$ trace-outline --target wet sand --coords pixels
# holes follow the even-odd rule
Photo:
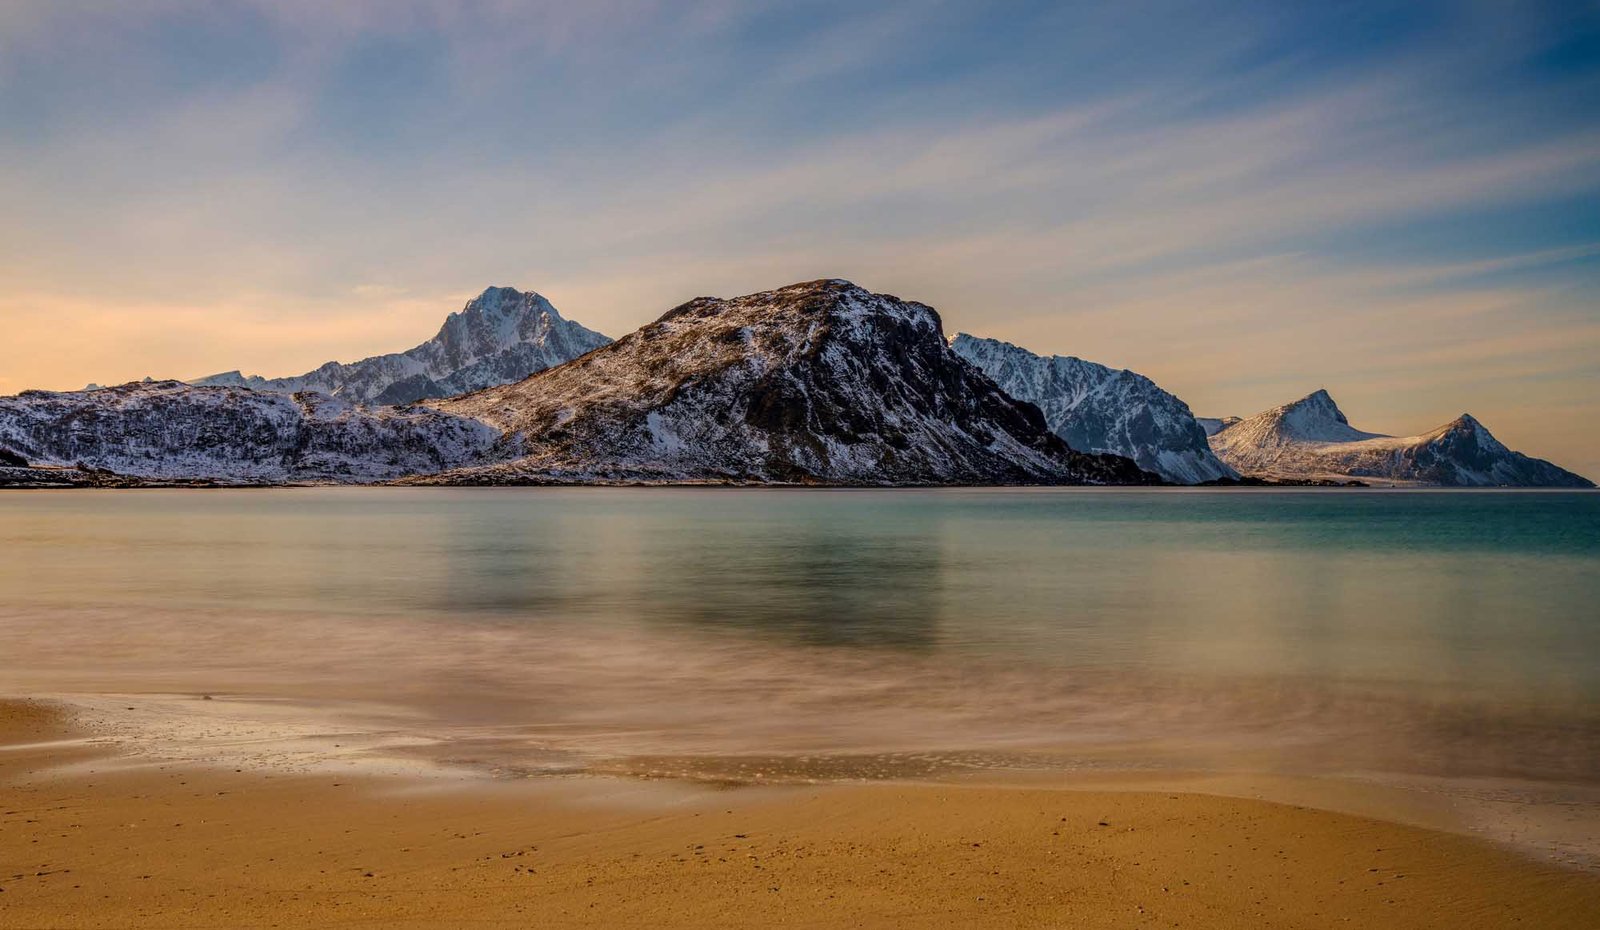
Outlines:
[[[954,784],[735,788],[595,777],[453,782],[204,769],[121,759],[89,741],[53,705],[16,701],[0,707],[0,927],[306,927],[353,923],[377,926],[714,927],[1229,927],[1588,928],[1600,923],[1600,876],[1532,861],[1483,841],[1369,818],[1262,801],[1189,793]]]

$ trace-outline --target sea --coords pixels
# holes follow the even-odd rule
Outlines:
[[[0,492],[0,695],[56,697],[76,707],[93,731],[138,757],[303,771],[356,766],[479,778],[636,777],[723,784],[1199,773],[1340,781],[1416,792],[1468,813],[1475,828],[1593,863],[1600,834],[1600,493],[1368,489],[1191,489],[283,488]]]

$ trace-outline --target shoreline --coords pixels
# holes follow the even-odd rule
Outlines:
[[[552,747],[541,749],[494,732],[446,734],[416,720],[406,708],[347,697],[314,702],[283,696],[149,692],[124,692],[35,694],[90,734],[85,741],[112,751],[119,766],[163,765],[214,771],[257,770],[288,776],[332,776],[447,786],[546,781],[558,778],[616,779],[677,784],[698,790],[893,785],[912,788],[953,785],[994,790],[1015,789],[1182,792],[1282,803],[1398,823],[1480,840],[1536,862],[1600,874],[1600,785],[1515,776],[1285,770],[1262,764],[1247,747],[1235,746],[1233,763],[1219,768],[1196,768],[1158,746],[1138,748],[1116,743],[1023,747],[816,750],[790,749],[585,757]]]
[[[400,926],[745,926],[784,922],[807,926],[1184,926],[1585,927],[1600,913],[1600,876],[1541,863],[1481,840],[1363,816],[1225,795],[1225,778],[1179,790],[1136,775],[1101,775],[1064,788],[1058,778],[996,786],[948,782],[718,787],[672,780],[586,776],[444,782],[370,775],[227,770],[123,758],[72,723],[59,704],[0,699],[0,862],[0,927],[320,925],[358,920]]]
[[[1376,485],[1357,478],[1282,479],[1251,477],[1186,484],[1175,482],[1141,483],[1080,482],[996,484],[831,482],[827,481],[765,481],[716,478],[647,480],[570,478],[535,474],[506,476],[499,480],[467,481],[444,480],[449,473],[413,475],[375,481],[277,481],[268,479],[199,477],[152,477],[56,465],[0,466],[0,490],[218,490],[336,488],[556,488],[880,490],[1119,489],[1262,490],[1586,490],[1581,488],[1545,487],[1451,487],[1389,481]]]
[[[1244,492],[1376,492],[1564,494],[1600,492],[1600,488],[1545,486],[1455,486],[1395,483],[1327,482],[1257,482],[1181,484],[860,484],[703,481],[573,481],[551,480],[468,483],[429,483],[402,479],[374,482],[231,482],[208,479],[164,479],[121,476],[101,482],[68,480],[10,481],[0,474],[0,491],[12,492],[99,491],[250,491],[347,489],[466,490],[590,489],[597,490],[696,490],[717,491],[758,490],[793,491],[905,491],[912,492],[945,491]]]
[[[1314,491],[1575,492],[1600,490],[1597,486],[1535,485],[1444,485],[1412,480],[1349,475],[1325,475],[1303,478],[1252,475],[1193,483],[1165,481],[1149,483],[1114,482],[934,483],[807,480],[783,481],[716,477],[655,479],[641,478],[591,478],[531,472],[501,475],[492,480],[455,480],[449,472],[413,474],[384,479],[358,480],[284,480],[256,477],[152,476],[121,473],[99,468],[56,464],[0,465],[0,490],[271,490],[325,488],[483,488],[488,489],[553,488],[871,491],[894,490],[1063,490]]]

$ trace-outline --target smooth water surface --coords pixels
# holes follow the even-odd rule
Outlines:
[[[1600,782],[1600,494],[1511,492],[1098,490],[288,489],[283,490],[23,492],[0,495],[0,693],[160,692],[213,695],[212,718],[246,698],[272,699],[288,725],[315,731],[293,708],[362,708],[362,727],[438,757],[520,771],[626,768],[643,760],[783,755],[824,776],[835,758],[899,754],[903,765],[1135,765]]]

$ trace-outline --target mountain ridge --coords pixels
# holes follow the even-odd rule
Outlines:
[[[1124,369],[1120,370],[1072,356],[1042,356],[1008,342],[958,333],[951,341],[952,350],[982,370],[1012,396],[1039,406],[1051,430],[1076,449],[1122,455],[1178,484],[1237,479],[1239,474],[1216,457],[1188,405],[1144,375]]]
[[[1319,389],[1303,398],[1221,426],[1208,439],[1217,456],[1245,475],[1271,479],[1378,479],[1404,484],[1455,487],[1594,487],[1590,480],[1548,462],[1508,449],[1482,423],[1468,413],[1416,436],[1397,437],[1355,429],[1326,390]]]
[[[222,386],[197,386],[170,380],[135,382],[91,391],[69,392],[30,391],[0,399],[0,446],[29,463],[89,467],[137,477],[164,479],[185,478],[274,483],[299,482],[372,483],[419,472],[444,470],[482,457],[499,435],[481,424],[420,407],[367,407],[315,392],[281,393]]]

